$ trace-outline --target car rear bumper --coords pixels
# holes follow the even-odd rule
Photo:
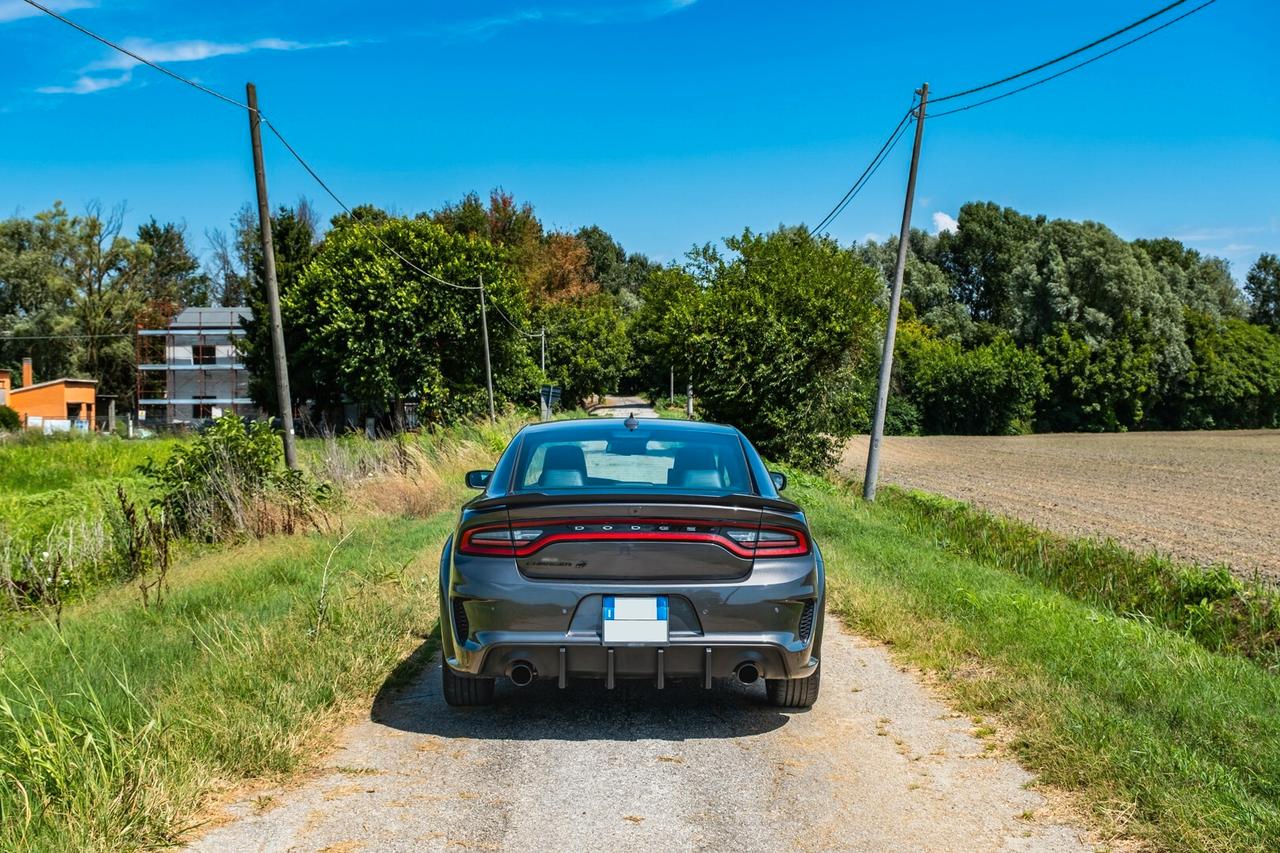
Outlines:
[[[669,679],[692,679],[709,686],[712,678],[732,677],[744,663],[753,664],[761,677],[773,679],[805,678],[816,670],[821,641],[824,586],[821,558],[816,549],[805,557],[759,561],[747,577],[730,581],[686,583],[631,583],[541,580],[524,577],[513,560],[454,558],[447,545],[441,566],[441,635],[444,660],[455,670],[481,676],[506,678],[517,664],[528,664],[540,679],[554,679],[563,686],[569,678],[646,679],[662,685]],[[671,603],[670,634],[667,643],[605,645],[602,639],[602,601],[604,596],[667,596]]]

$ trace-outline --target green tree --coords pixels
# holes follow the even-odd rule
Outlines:
[[[1168,283],[1174,295],[1183,306],[1192,311],[1216,317],[1245,317],[1246,309],[1240,291],[1230,274],[1229,264],[1221,258],[1207,257],[1172,238],[1134,240],[1132,245],[1144,251],[1152,261],[1157,271]]]
[[[737,257],[727,261],[713,252],[694,253],[689,266],[705,279],[688,343],[696,396],[704,418],[738,425],[767,456],[814,469],[831,463],[843,441],[867,421],[868,368],[874,361],[877,313],[873,304],[878,288],[876,273],[828,238],[815,240],[803,228],[784,228],[761,236],[748,231],[724,242]]]
[[[369,414],[400,413],[405,403],[416,402],[423,421],[438,424],[487,410],[478,292],[444,286],[407,265],[401,257],[445,280],[471,286],[483,276],[491,304],[489,329],[496,391],[500,399],[533,402],[538,377],[524,338],[494,315],[499,308],[517,325],[526,325],[522,293],[502,252],[487,241],[451,232],[430,220],[391,219],[377,226],[340,228],[330,232],[296,286],[283,297],[285,321],[302,339],[294,364],[296,373],[323,406],[351,399]]]
[[[615,392],[630,363],[631,349],[625,321],[616,302],[607,295],[598,294],[575,302],[564,301],[548,304],[537,316],[537,320],[548,328],[547,351],[549,380],[562,388],[562,400],[565,405],[581,404],[591,397]]]
[[[699,311],[701,288],[693,276],[683,269],[672,266],[655,271],[640,290],[640,306],[630,319],[629,334],[634,352],[632,369],[636,377],[638,387],[655,399],[667,395],[673,371],[682,394],[693,367],[688,343],[692,338]]]
[[[0,368],[17,369],[24,357],[32,357],[43,373],[52,376],[68,375],[75,371],[83,340],[74,336],[77,330],[73,310],[75,291],[66,269],[72,219],[59,202],[54,207],[31,218],[13,218],[0,222]]]
[[[1007,329],[1013,328],[1017,286],[1012,276],[1025,248],[1035,240],[1046,221],[1044,217],[1033,218],[989,202],[964,204],[959,211],[957,231],[940,233],[938,240],[938,263],[951,279],[954,298],[968,307],[974,320],[991,322]]]
[[[208,305],[212,294],[212,280],[201,269],[200,263],[188,246],[184,227],[171,223],[161,224],[153,217],[138,228],[137,242],[149,251],[139,273],[138,285],[144,302],[152,305],[171,306],[171,311],[190,306]]]
[[[599,226],[592,225],[581,229],[577,233],[577,238],[585,244],[589,252],[588,268],[591,278],[599,284],[602,290],[615,298],[624,313],[630,314],[640,307],[640,289],[660,267],[642,254],[634,253],[628,255],[616,240]]]
[[[238,343],[249,375],[249,394],[256,404],[270,413],[278,414],[269,308],[266,297],[264,264],[256,215],[240,216],[238,242],[246,259],[247,277],[245,291],[246,302],[253,312],[252,318],[241,322],[246,333]],[[304,271],[316,253],[317,238],[315,218],[308,203],[303,200],[295,207],[282,206],[270,217],[279,293],[282,303],[298,285]],[[290,390],[295,402],[323,397],[324,393],[311,382],[312,372],[300,369],[296,362],[308,332],[284,321],[285,348],[290,367]]]
[[[1258,259],[1247,274],[1245,287],[1250,303],[1249,317],[1252,322],[1267,326],[1274,332],[1280,333],[1280,259],[1275,254],[1263,253]]]
[[[1147,410],[1155,398],[1158,378],[1154,348],[1150,343],[1133,343],[1144,336],[1121,334],[1097,344],[1073,336],[1064,328],[1056,335],[1043,338],[1038,352],[1044,367],[1048,390],[1037,410],[1037,426],[1040,431],[1122,431],[1142,426]]]
[[[1221,319],[1207,314],[1188,311],[1187,319],[1188,339],[1192,355],[1191,367],[1162,398],[1155,416],[1158,423],[1169,428],[1184,429],[1268,428],[1280,427],[1280,338],[1263,327],[1235,318]]]

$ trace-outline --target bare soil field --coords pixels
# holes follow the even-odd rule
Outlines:
[[[1251,576],[1255,570],[1280,580],[1280,431],[1248,431],[1097,434],[1051,434],[1004,437],[939,436],[886,438],[882,452],[881,481],[940,494],[1071,536],[1109,537],[1136,550],[1154,550],[1190,563],[1227,563],[1240,574]],[[861,435],[846,448],[841,467],[856,478],[864,474],[868,438]]]

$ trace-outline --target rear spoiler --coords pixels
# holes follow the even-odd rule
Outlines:
[[[676,504],[705,503],[737,508],[772,509],[787,512],[800,512],[801,508],[796,504],[786,500],[736,493],[722,495],[700,494],[677,495],[666,493],[641,492],[637,493],[590,493],[552,494],[534,492],[502,495],[489,498],[482,496],[471,501],[467,506],[473,509],[497,509],[505,506],[522,507],[571,503],[663,503]]]

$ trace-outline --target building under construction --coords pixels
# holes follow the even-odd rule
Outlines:
[[[225,308],[187,308],[173,318],[165,329],[139,329],[137,339],[137,394],[139,419],[146,424],[196,424],[229,413],[251,416],[258,414],[248,394],[248,374],[236,344],[245,334],[240,321],[252,317],[251,309],[244,307]]]

